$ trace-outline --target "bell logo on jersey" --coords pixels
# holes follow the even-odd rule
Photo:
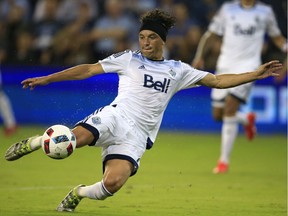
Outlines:
[[[254,35],[257,30],[257,27],[255,26],[250,26],[247,28],[242,28],[241,25],[238,24],[234,26],[234,33],[237,35],[245,35],[249,36]]]
[[[142,86],[149,88],[153,88],[158,91],[162,92],[167,93],[169,87],[170,81],[170,79],[164,78],[163,82],[161,81],[155,81],[153,80],[153,76],[146,74],[144,74],[144,85]]]

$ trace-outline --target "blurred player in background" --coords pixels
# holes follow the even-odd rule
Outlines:
[[[33,89],[37,86],[67,80],[79,80],[88,78],[95,75],[112,72],[118,74],[119,78],[118,94],[114,101],[109,105],[99,109],[76,124],[73,130],[76,137],[77,147],[92,146],[102,147],[103,179],[90,186],[80,185],[71,190],[57,207],[57,211],[74,211],[83,197],[98,200],[103,200],[115,194],[138,169],[140,160],[146,149],[151,149],[155,140],[160,127],[164,112],[172,96],[180,90],[202,85],[214,88],[227,88],[271,76],[278,76],[276,72],[283,67],[278,61],[272,61],[261,66],[255,71],[239,74],[230,74],[214,75],[208,72],[198,70],[181,61],[167,60],[163,58],[163,51],[168,31],[175,23],[175,18],[161,10],[157,9],[148,12],[141,17],[141,26],[139,30],[139,43],[140,51],[133,52],[129,50],[114,54],[94,64],[83,64],[46,76],[26,79],[22,81],[23,87]],[[8,161],[16,160],[40,148],[41,144],[41,136],[36,136],[21,141],[9,147],[5,156]]]
[[[220,54],[217,61],[216,74],[229,73],[233,72],[240,73],[243,71],[251,71],[256,69],[261,63],[261,53],[264,42],[264,37],[267,32],[275,46],[287,54],[287,41],[282,35],[277,24],[274,12],[270,6],[255,0],[243,0],[224,3],[218,12],[214,17],[208,28],[207,32],[202,36],[192,64],[195,68],[204,69],[204,56],[208,53],[210,44],[217,40],[222,39],[222,44]],[[246,114],[238,112],[241,103],[245,103],[249,96],[253,83],[249,83],[228,89],[213,89],[211,93],[213,112],[213,116],[216,121],[222,121],[221,144],[221,154],[217,165],[213,170],[214,173],[226,173],[229,167],[230,155],[236,138],[238,134],[238,124],[242,124],[244,128],[248,140],[252,140],[256,134],[255,119],[255,113],[250,113]]]
[[[6,93],[4,92],[2,84],[2,78],[1,69],[0,72],[0,113],[3,120],[4,130],[4,134],[5,136],[9,136],[13,135],[16,131],[17,130],[17,126],[16,122],[12,108],[11,103]]]
[[[3,123],[4,133],[5,136],[10,136],[14,134],[16,132],[17,128],[16,122],[12,108],[10,100],[6,93],[4,92],[2,80],[2,76],[1,67],[0,69],[0,115],[2,119]],[[7,36],[6,27],[3,21],[3,19],[0,19],[0,67],[6,58],[8,54],[7,49],[8,51],[8,42],[9,40],[5,37]]]

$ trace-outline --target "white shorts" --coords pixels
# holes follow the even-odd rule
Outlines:
[[[134,170],[132,175],[136,173],[138,168],[140,164],[140,160],[144,153],[146,149],[147,137],[145,140],[145,137],[140,135],[135,126],[134,122],[126,117],[117,107],[117,105],[110,105],[99,109],[75,125],[80,125],[87,129],[94,134],[95,140],[89,145],[92,146],[102,147],[102,152],[103,170],[105,165],[106,161],[113,159],[121,159],[130,161],[134,166]]]
[[[212,106],[215,107],[224,107],[225,101],[225,99],[227,95],[231,95],[235,97],[241,101],[242,103],[246,103],[253,85],[253,83],[247,83],[245,84],[231,88],[225,89],[212,89],[211,94],[212,102]]]

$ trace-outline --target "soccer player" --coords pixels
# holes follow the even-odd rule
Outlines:
[[[156,9],[145,13],[141,18],[141,26],[139,32],[139,41],[140,51],[133,52],[129,50],[114,54],[94,64],[83,64],[46,76],[26,79],[22,81],[23,87],[33,89],[37,86],[67,80],[78,80],[85,79],[98,74],[113,72],[118,74],[119,78],[118,95],[111,104],[101,108],[77,123],[73,129],[77,143],[77,147],[90,146],[102,147],[103,173],[102,180],[92,185],[86,186],[81,184],[72,189],[57,207],[57,211],[73,211],[83,197],[97,200],[103,200],[113,195],[124,185],[127,180],[137,172],[140,160],[146,149],[151,149],[156,138],[164,112],[172,96],[177,92],[183,89],[190,88],[200,85],[216,88],[227,88],[271,76],[277,76],[277,71],[283,67],[278,61],[272,61],[261,66],[257,70],[239,74],[230,74],[214,75],[208,72],[197,70],[187,64],[180,61],[169,60],[163,59],[163,51],[168,31],[175,23],[175,18],[162,10]],[[36,136],[22,141],[11,146],[6,152],[5,158],[9,161],[15,160],[40,148],[41,144],[41,136]]]
[[[282,50],[287,53],[287,41],[282,35],[278,27],[275,16],[271,7],[256,0],[240,0],[242,1],[225,2],[222,6],[211,22],[206,33],[201,37],[195,57],[191,65],[196,68],[203,69],[204,63],[204,56],[209,50],[209,44],[220,37],[222,40],[221,50],[217,61],[216,70],[216,74],[229,73],[240,73],[247,71],[255,70],[261,63],[261,52],[264,41],[264,37],[266,33],[271,37],[273,43]],[[252,140],[256,134],[255,119],[255,113],[249,113],[245,114],[238,111],[241,103],[245,103],[250,93],[253,83],[247,83],[239,86],[227,89],[212,89],[211,95],[213,111],[213,116],[216,121],[222,121],[221,142],[221,153],[217,165],[213,170],[214,173],[226,173],[229,167],[230,157],[235,140],[238,134],[238,124],[242,124],[244,128],[248,140]]]
[[[2,117],[3,121],[4,129],[4,135],[6,136],[10,136],[14,134],[17,130],[17,125],[13,111],[10,100],[6,93],[4,92],[2,84],[2,80],[1,69],[0,71],[0,113]]]

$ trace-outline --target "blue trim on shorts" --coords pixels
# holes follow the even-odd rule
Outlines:
[[[235,98],[240,101],[240,103],[246,104],[246,100],[242,99],[231,93],[229,93],[229,95]],[[227,96],[225,98],[218,100],[213,99],[213,102],[220,102],[225,104],[225,99]]]
[[[89,131],[93,134],[94,138],[94,140],[89,144],[87,145],[92,146],[94,146],[96,142],[99,138],[100,135],[98,130],[92,126],[86,123],[82,123],[82,122],[77,124],[73,127],[80,126],[81,126]]]
[[[231,93],[228,94],[235,98],[239,100],[241,103],[246,104],[246,100],[242,99],[243,98],[238,97],[235,95]]]
[[[148,150],[152,148],[154,143],[153,142],[150,138],[151,137],[148,137],[146,143],[146,149]]]
[[[105,171],[105,165],[108,160],[118,159],[122,160],[126,160],[132,163],[134,167],[133,171],[132,171],[130,176],[132,176],[136,174],[138,170],[139,167],[137,162],[131,157],[126,155],[116,154],[112,154],[108,155],[104,158],[103,163],[103,174]]]

